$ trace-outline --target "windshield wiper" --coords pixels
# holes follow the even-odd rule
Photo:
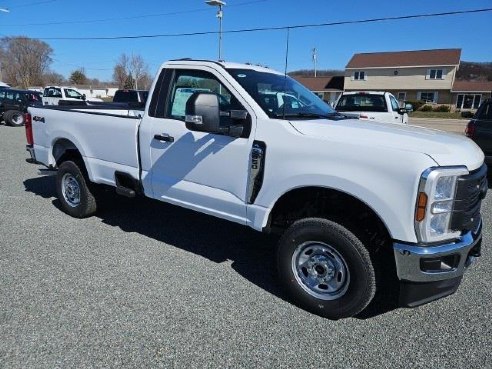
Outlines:
[[[336,112],[325,114],[315,113],[303,112],[299,112],[297,113],[275,114],[275,117],[282,118],[317,118],[333,120],[337,120],[346,119],[346,117]]]

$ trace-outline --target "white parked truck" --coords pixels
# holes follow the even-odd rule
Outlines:
[[[366,121],[374,121],[388,123],[393,123],[408,124],[408,113],[412,108],[411,103],[402,108],[396,98],[390,92],[370,91],[358,91],[356,92],[343,92],[338,99],[335,106],[335,110],[342,113],[348,117],[351,117]]]
[[[44,88],[43,97],[43,105],[59,105],[63,104],[70,105],[78,105],[85,104],[85,101],[92,102],[101,102],[104,100],[97,98],[91,98],[87,99],[85,94],[83,94],[74,87],[64,86],[48,86]]]
[[[481,254],[481,202],[487,191],[486,171],[483,152],[469,138],[416,127],[385,124],[346,119],[293,79],[269,69],[250,65],[207,61],[177,60],[164,63],[155,79],[142,117],[107,108],[31,107],[26,117],[27,150],[30,154],[29,162],[42,164],[57,171],[56,188],[63,210],[73,217],[86,217],[96,213],[98,205],[97,185],[113,186],[119,194],[131,197],[139,195],[170,203],[245,225],[262,232],[274,232],[280,235],[276,259],[279,281],[296,304],[319,315],[334,319],[353,316],[365,309],[379,289],[384,296],[387,281],[398,281],[401,306],[416,306],[455,292],[467,267]],[[272,96],[290,96],[298,101],[287,105],[272,101]]]

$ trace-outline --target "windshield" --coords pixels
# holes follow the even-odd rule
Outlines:
[[[287,76],[265,72],[261,72],[249,69],[227,69],[233,77],[253,98],[269,117],[274,118],[305,119],[321,118],[330,116],[337,114],[330,106],[309,90],[293,79]]]

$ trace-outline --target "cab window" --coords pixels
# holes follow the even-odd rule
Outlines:
[[[229,90],[214,76],[210,73],[201,71],[189,70],[176,70],[170,93],[170,102],[168,108],[167,117],[184,121],[185,115],[186,103],[193,93],[198,92],[211,92],[217,95],[219,99],[219,104],[221,112],[226,112],[232,110],[244,110],[244,108]],[[225,114],[221,114],[221,120],[220,125],[225,126],[230,125],[230,118]]]

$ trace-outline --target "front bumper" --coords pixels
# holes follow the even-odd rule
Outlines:
[[[433,246],[397,243],[393,244],[397,273],[400,282],[400,305],[414,307],[451,294],[457,290],[466,269],[480,256],[482,236],[480,227],[476,233],[468,232],[455,241],[444,245]]]

